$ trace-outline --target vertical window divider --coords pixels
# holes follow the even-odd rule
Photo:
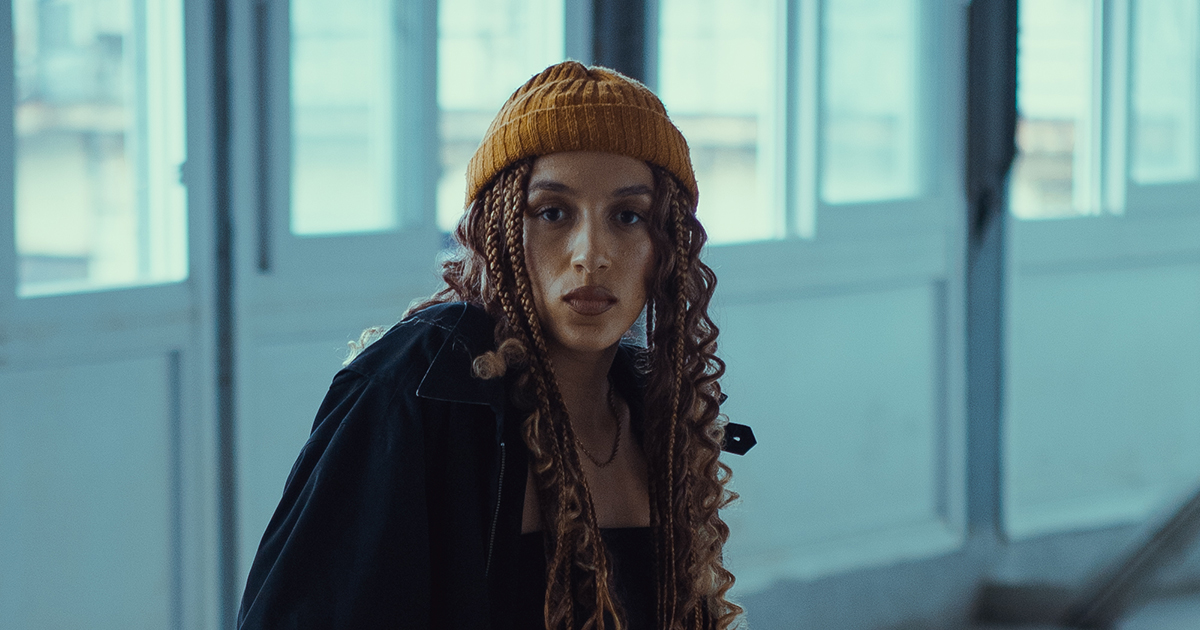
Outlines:
[[[1006,184],[1015,153],[1018,9],[1017,0],[974,0],[967,10],[966,176],[965,191],[967,196],[966,307],[966,407],[967,421],[966,452],[967,518],[969,534],[996,542],[1005,541],[1005,495],[1003,463],[1003,404],[1005,393],[1005,318]]]
[[[775,238],[787,238],[791,222],[789,206],[788,161],[792,136],[789,123],[791,83],[789,67],[790,51],[789,0],[774,0],[775,28],[773,48],[774,66],[771,115],[771,119],[765,129],[759,129],[759,145],[769,156],[771,186],[763,198],[774,210],[773,230]]]
[[[594,48],[593,37],[593,0],[565,0],[564,5],[564,47],[565,57],[589,65],[593,64],[593,52]]]
[[[231,49],[237,46],[230,19],[231,7],[227,2],[217,0],[213,5],[211,19],[213,91],[212,95],[214,171],[213,188],[213,275],[211,299],[212,343],[214,350],[211,377],[214,384],[214,402],[216,489],[216,550],[217,620],[221,627],[236,627],[239,580],[237,562],[238,543],[236,421],[237,343],[234,293],[236,276],[234,260],[233,127],[233,99],[231,88],[233,72]]]
[[[788,209],[789,236],[810,240],[815,237],[818,208],[820,172],[820,131],[821,41],[821,0],[792,0],[794,10],[789,11],[789,28],[794,37],[788,37],[788,54],[789,80],[791,100],[785,115],[791,122],[789,126],[789,143],[792,161]]]
[[[657,52],[649,53],[645,49],[652,44],[657,46],[657,33],[650,33],[649,12],[651,8],[657,10],[658,3],[651,0],[594,0],[592,12],[593,63],[612,68],[642,82],[652,89],[657,89],[656,82],[650,79],[657,76],[648,76],[647,61],[657,58]],[[642,15],[642,20],[629,20],[634,15]],[[653,24],[657,27],[657,18]]]
[[[136,118],[132,127],[134,154],[134,179],[135,183],[134,200],[137,220],[136,237],[137,248],[136,263],[138,274],[141,278],[149,277],[152,271],[151,264],[152,238],[151,232],[150,183],[151,172],[150,161],[150,127],[148,107],[150,103],[149,94],[147,59],[148,52],[147,13],[146,0],[135,0],[131,4],[132,13],[133,53],[130,58],[133,94],[131,101],[136,104]]]
[[[1101,62],[1105,68],[1103,152],[1101,157],[1103,178],[1101,193],[1101,206],[1104,213],[1115,215],[1124,215],[1128,169],[1128,146],[1130,82],[1130,49],[1131,33],[1130,0],[1106,0],[1104,9],[1106,16],[1103,34],[1103,55]]]
[[[5,166],[0,169],[0,313],[5,313],[7,305],[16,300],[19,271],[19,263],[16,244],[15,222],[16,206],[15,184],[16,166],[15,122],[14,118],[16,98],[13,39],[14,35],[12,2],[0,3],[0,35],[10,45],[0,47],[0,112],[3,119],[0,123],[0,146],[6,147]],[[0,348],[6,337],[4,327],[0,325]],[[4,355],[0,353],[0,366],[5,363]],[[0,320],[8,322],[8,317]]]
[[[266,274],[272,271],[272,235],[270,162],[273,154],[270,150],[270,144],[269,101],[271,94],[269,83],[270,50],[273,39],[270,32],[270,11],[269,0],[256,0],[253,8],[255,40],[254,45],[254,65],[256,92],[255,97],[255,159],[256,266],[259,273]]]
[[[1093,0],[1092,17],[1090,100],[1092,104],[1088,122],[1087,136],[1088,144],[1086,151],[1077,152],[1076,156],[1083,155],[1087,162],[1085,192],[1086,197],[1085,214],[1100,214],[1102,209],[1105,114],[1108,106],[1104,99],[1106,83],[1105,44],[1105,27],[1107,3],[1105,0]]]
[[[644,29],[642,38],[643,70],[642,82],[656,92],[659,88],[659,66],[658,59],[659,55],[660,9],[659,0],[643,0]]]
[[[395,76],[409,76],[408,82],[393,81],[391,86],[394,117],[393,140],[394,195],[398,227],[407,230],[422,231],[436,229],[436,191],[440,165],[439,153],[438,66],[438,9],[436,0],[389,0],[394,16],[393,72]]]

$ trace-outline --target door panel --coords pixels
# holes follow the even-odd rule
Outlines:
[[[322,341],[313,341],[314,335],[303,335],[294,339],[266,341],[254,348],[243,364],[248,371],[247,380],[253,382],[255,390],[246,392],[245,412],[238,423],[238,467],[241,479],[239,486],[240,539],[239,565],[242,578],[247,573],[264,531],[282,494],[284,483],[311,430],[314,417],[334,374],[340,367],[346,352],[345,336],[324,335]]]
[[[0,546],[6,584],[0,591],[0,608],[9,627],[171,628],[180,593],[175,591],[180,550],[177,484],[179,477],[179,356],[159,354],[0,373],[0,490]]]
[[[733,421],[751,424],[760,443],[748,457],[728,461],[735,469],[733,484],[742,499],[726,516],[737,536],[730,539],[728,555],[743,589],[780,579],[810,577],[830,570],[942,550],[957,540],[947,513],[947,480],[943,462],[946,438],[941,359],[941,289],[928,284],[727,306],[720,309],[721,347],[729,371],[723,388],[731,396],[722,409]]]
[[[1183,264],[1102,270],[1093,269],[1022,275],[1012,294],[1006,436],[1010,470],[1006,491],[1010,532],[1017,537],[1043,532],[1140,520],[1200,479],[1200,464],[1194,454],[1200,450],[1200,368],[1200,265]]]

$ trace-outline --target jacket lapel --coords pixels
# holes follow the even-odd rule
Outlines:
[[[434,400],[502,407],[502,379],[484,380],[474,376],[472,368],[474,358],[492,349],[494,324],[483,309],[462,304],[462,311],[430,365],[417,389],[417,396]]]

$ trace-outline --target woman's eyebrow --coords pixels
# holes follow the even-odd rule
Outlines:
[[[551,180],[538,180],[530,183],[528,187],[528,192],[532,192],[536,190],[542,190],[550,192],[562,192],[569,193],[573,190],[568,186],[559,182]]]
[[[570,193],[575,192],[572,188],[560,182],[552,180],[537,180],[530,183],[528,187],[528,192],[540,191]],[[611,195],[615,197],[623,197],[645,195],[652,195],[653,191],[651,187],[641,184],[618,188]]]
[[[620,197],[644,195],[648,195],[652,196],[653,192],[651,187],[644,185],[634,185],[617,189],[612,195],[616,197]]]

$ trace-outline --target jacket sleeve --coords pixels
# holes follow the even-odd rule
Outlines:
[[[419,409],[412,392],[402,392],[403,386],[381,384],[357,372],[344,370],[337,375],[319,411],[312,432],[288,478],[281,501],[268,526],[250,570],[237,624],[241,630],[297,628],[364,629],[429,627],[430,582],[428,517],[426,512],[424,435]]]

